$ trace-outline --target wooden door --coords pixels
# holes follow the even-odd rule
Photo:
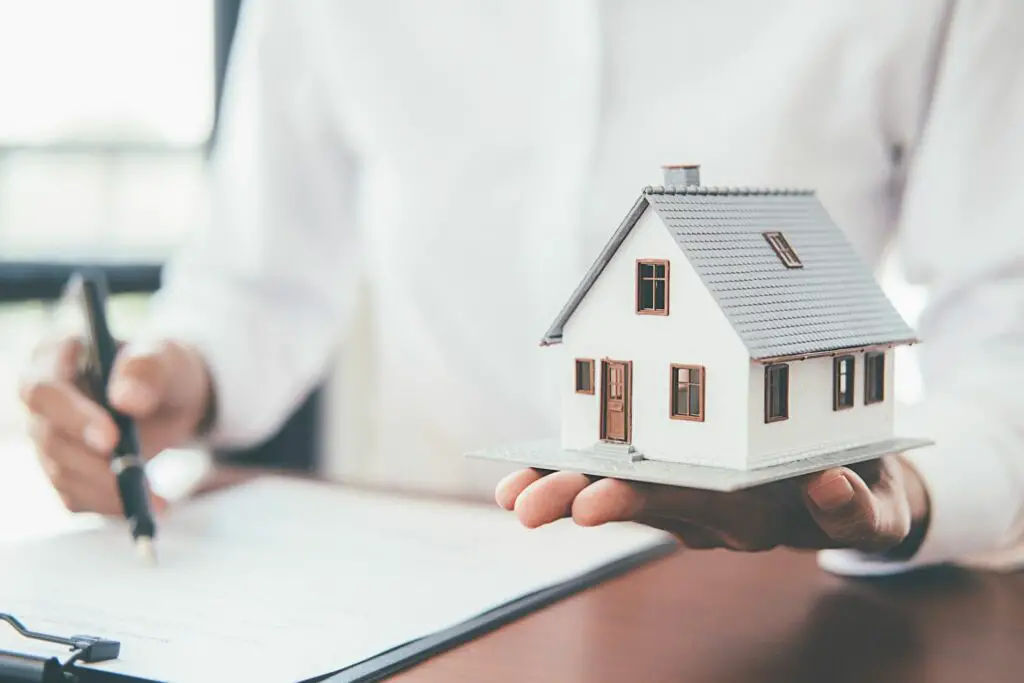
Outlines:
[[[631,405],[629,369],[629,363],[620,361],[602,361],[602,440],[628,443],[630,439],[630,413]]]

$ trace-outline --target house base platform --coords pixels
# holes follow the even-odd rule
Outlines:
[[[744,470],[692,465],[661,461],[623,458],[595,451],[569,450],[561,448],[558,439],[552,439],[519,443],[470,453],[467,457],[509,462],[542,469],[580,472],[590,475],[725,492],[734,491],[878,458],[933,444],[930,440],[911,438],[895,438],[860,446],[816,454],[796,461]]]

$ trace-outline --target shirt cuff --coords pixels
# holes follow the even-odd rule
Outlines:
[[[912,558],[899,560],[843,549],[820,551],[818,558],[819,566],[832,573],[856,576],[893,574],[944,563],[979,564],[1002,556],[1011,562],[1020,562],[1020,553],[1005,553],[1015,538],[1013,528],[1020,503],[1015,477],[998,450],[998,425],[993,425],[989,416],[968,414],[964,406],[933,402],[926,405],[916,406],[900,414],[899,431],[907,436],[934,439],[935,445],[909,451],[903,456],[920,475],[930,500],[929,526],[918,550]]]

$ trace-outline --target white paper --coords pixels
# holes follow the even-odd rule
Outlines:
[[[495,508],[411,499],[283,478],[268,478],[182,506],[162,521],[158,541],[159,566],[142,566],[133,554],[127,529],[119,525],[0,548],[0,610],[14,614],[33,630],[68,635],[83,633],[122,641],[122,658],[99,667],[163,681],[298,681],[342,669],[388,649],[458,623],[525,594],[572,577],[665,540],[661,532],[626,524],[584,530],[567,521],[535,530],[523,529],[512,515]],[[0,622],[0,648],[67,656],[67,650],[26,641]]]

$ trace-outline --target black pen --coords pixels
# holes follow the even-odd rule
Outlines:
[[[116,477],[125,518],[129,523],[133,539],[141,557],[150,563],[155,563],[155,543],[156,527],[150,505],[150,497],[141,454],[137,429],[133,420],[111,407],[106,394],[117,350],[117,344],[108,326],[106,314],[107,284],[103,274],[79,272],[72,279],[70,287],[79,289],[87,320],[91,363],[95,371],[94,386],[97,401],[107,410],[114,420],[119,432],[119,439],[111,458],[111,468]]]

